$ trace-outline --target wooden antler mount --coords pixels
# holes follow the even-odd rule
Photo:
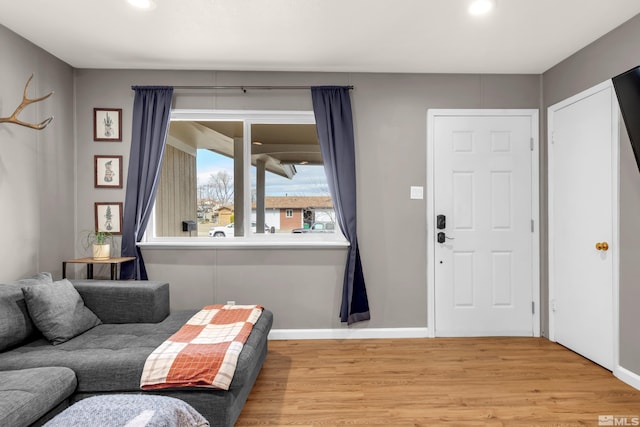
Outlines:
[[[38,98],[33,99],[29,99],[27,95],[28,87],[33,77],[33,73],[26,83],[23,95],[23,100],[19,106],[16,109],[11,116],[2,118],[0,116],[0,123],[12,123],[38,130],[42,130],[53,120],[53,116],[46,119],[41,122],[36,124],[32,123],[24,122],[17,118],[18,114],[27,106],[33,103],[36,103],[46,99],[53,95],[55,93],[53,91],[46,95]]]

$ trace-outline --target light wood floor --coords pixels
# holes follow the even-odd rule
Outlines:
[[[506,425],[529,426],[545,426],[598,425],[598,415],[640,416],[640,392],[618,380],[608,371],[561,346],[544,339],[530,338],[438,338],[433,339],[280,341],[270,341],[267,359],[236,426],[275,425],[317,426],[327,427],[341,425],[412,426],[499,426]]]

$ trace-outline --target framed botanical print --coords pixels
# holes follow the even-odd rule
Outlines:
[[[94,188],[123,188],[122,171],[123,170],[122,161],[123,157],[119,155],[94,155]]]
[[[108,232],[115,235],[119,235],[122,234],[122,226],[123,204],[122,202],[95,202],[95,232]]]
[[[107,141],[118,142],[122,141],[122,129],[121,125],[122,119],[122,109],[100,108],[94,108],[94,121],[93,125],[94,131],[94,141]]]

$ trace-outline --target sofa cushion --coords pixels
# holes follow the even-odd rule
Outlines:
[[[63,343],[76,336],[102,323],[94,313],[86,307],[79,293],[68,280],[64,279],[47,286],[27,286],[22,289],[28,310],[33,322],[40,332],[54,345]]]
[[[86,306],[96,314],[103,323],[159,323],[168,316],[170,312],[169,283],[157,281],[111,280],[70,280],[80,294]]]
[[[0,365],[8,369],[17,369],[39,366],[65,366],[73,369],[78,379],[78,392],[85,393],[140,391],[140,380],[144,364],[148,355],[187,322],[198,310],[172,312],[163,322],[152,324],[102,324],[62,344],[53,346],[44,339],[37,340],[5,353],[0,353]],[[256,324],[240,354],[236,371],[231,386],[231,391],[242,387],[251,379],[248,374],[255,366],[273,321],[273,314],[266,309]]]
[[[0,351],[19,345],[35,335],[36,331],[28,312],[21,287],[46,284],[51,284],[53,281],[50,273],[40,273],[35,276],[6,284],[0,284]]]
[[[140,379],[144,363],[148,355],[165,340],[179,329],[196,311],[174,312],[162,322],[153,324],[101,324],[66,342],[55,346],[42,337],[12,350],[0,354],[0,366],[4,369],[19,369],[31,367],[56,366],[64,366],[74,370],[78,380],[78,391],[95,392],[134,390],[140,391]]]
[[[31,425],[68,398],[74,391],[77,385],[75,374],[71,369],[62,367],[48,367],[7,371],[0,371],[0,425],[16,427]]]
[[[9,284],[17,285],[22,287],[26,286],[44,284],[49,284],[53,283],[52,275],[48,272],[42,272],[13,282],[9,282]]]

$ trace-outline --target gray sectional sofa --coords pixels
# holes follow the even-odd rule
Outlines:
[[[20,426],[42,423],[53,416],[67,405],[84,398],[97,395],[130,393],[157,394],[173,397],[185,401],[198,411],[214,426],[232,426],[238,417],[261,368],[267,353],[267,337],[273,321],[273,314],[266,309],[256,324],[240,354],[235,375],[228,391],[198,388],[165,389],[151,392],[139,390],[140,376],[147,356],[158,346],[181,327],[197,310],[169,313],[169,283],[153,281],[72,281],[87,308],[97,316],[99,324],[57,345],[52,345],[35,327],[23,295],[23,289],[41,291],[35,286],[53,286],[50,275],[42,274],[37,277],[9,284],[0,284],[0,425]],[[52,388],[57,392],[32,393],[15,393],[15,385],[22,377],[24,386],[33,384],[28,375],[38,375],[38,389]]]

